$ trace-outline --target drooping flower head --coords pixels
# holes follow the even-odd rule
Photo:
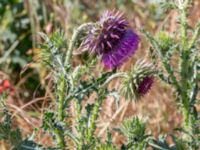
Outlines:
[[[134,54],[138,46],[139,41],[139,37],[134,31],[129,28],[128,27],[128,23],[123,16],[123,14],[119,12],[111,11],[106,11],[102,16],[99,21],[97,27],[93,28],[88,35],[83,45],[91,52],[101,56],[102,57],[102,61],[106,67],[112,69],[118,67]]]
[[[150,89],[153,83],[153,77],[151,76],[146,76],[148,77],[144,77],[143,79],[139,84],[138,88],[138,92],[140,95],[144,95],[149,92]]]
[[[145,63],[145,61],[137,61],[133,68],[132,69],[128,74],[127,77],[124,78],[122,82],[121,92],[125,97],[127,99],[132,99],[137,100],[141,98],[143,96],[148,93],[151,88],[154,81],[154,75],[156,72],[152,64]]]

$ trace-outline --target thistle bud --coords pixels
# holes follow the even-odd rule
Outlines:
[[[127,138],[128,142],[142,142],[145,138],[146,123],[145,119],[144,119],[141,117],[136,117],[132,118],[128,118],[124,120],[122,124],[120,129],[122,132]]]
[[[161,51],[161,52],[164,56],[166,53],[174,43],[173,38],[166,32],[162,31],[158,33],[157,38],[158,43],[160,47]]]
[[[124,79],[123,77],[122,83],[121,90],[120,90],[123,96],[125,96],[126,99],[132,100],[136,100],[136,101],[146,94],[148,93],[151,88],[154,81],[154,78],[155,70],[152,64],[145,63],[145,61],[138,61],[127,75]]]

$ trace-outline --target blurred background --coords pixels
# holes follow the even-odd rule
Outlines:
[[[118,10],[123,11],[131,26],[141,37],[141,44],[136,54],[124,65],[120,69],[125,70],[129,69],[136,59],[144,58],[148,59],[148,54],[149,44],[145,38],[140,34],[140,29],[144,28],[149,31],[154,35],[162,29],[171,33],[177,29],[177,11],[172,11],[164,12],[161,8],[159,2],[162,0],[97,0],[93,1],[89,0],[1,0],[0,3],[0,94],[2,93],[1,88],[6,81],[10,88],[10,92],[7,103],[11,111],[15,126],[20,127],[23,131],[24,136],[30,135],[34,129],[41,126],[42,118],[42,113],[50,104],[55,99],[52,90],[52,82],[48,77],[49,71],[40,65],[37,61],[35,55],[40,50],[39,45],[42,41],[38,33],[43,32],[48,35],[57,30],[64,31],[67,39],[72,33],[73,29],[86,22],[93,21],[97,21],[100,15],[106,10]],[[149,94],[142,98],[138,103],[132,102],[128,102],[121,98],[119,107],[117,109],[113,99],[107,99],[104,104],[103,108],[104,110],[101,115],[99,121],[97,134],[104,136],[106,131],[107,127],[112,128],[118,126],[124,118],[134,115],[142,116],[148,120],[148,131],[156,137],[160,134],[170,133],[175,127],[179,127],[181,123],[181,116],[177,109],[172,93],[172,89],[164,84],[159,80],[157,80]],[[189,24],[193,26],[200,16],[200,0],[193,0],[193,5],[190,11]],[[47,146],[51,146],[52,142],[49,136],[38,130],[36,139]],[[121,145],[124,140],[118,133],[113,132],[113,139],[116,144]],[[0,150],[8,149],[7,145],[1,140],[0,145]],[[112,83],[111,87],[119,87],[120,82],[116,81]],[[81,61],[79,57],[75,57],[74,64]]]

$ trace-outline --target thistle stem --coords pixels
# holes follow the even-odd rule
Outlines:
[[[105,99],[105,95],[101,93],[100,94],[94,105],[94,106],[91,116],[89,123],[91,124],[89,124],[88,133],[88,142],[91,142],[92,139],[95,131],[96,129],[96,121],[99,115],[99,112],[104,99]]]
[[[184,123],[183,125],[186,131],[190,133],[192,128],[192,120],[190,112],[191,108],[190,103],[190,98],[188,94],[188,90],[190,89],[189,85],[190,75],[189,67],[191,62],[187,60],[191,59],[190,58],[190,54],[191,52],[189,48],[190,48],[192,43],[193,46],[193,38],[191,43],[189,43],[187,37],[187,15],[187,11],[189,4],[190,0],[185,0],[184,3],[180,3],[179,6],[181,17],[181,54],[180,69],[181,81],[180,79],[182,89],[184,89],[181,92],[181,103],[183,104],[183,108],[182,112],[184,119]],[[194,36],[196,36],[195,34]]]
[[[198,22],[193,35],[191,41],[189,43],[189,49],[188,47],[189,51],[194,45],[197,40],[200,33],[200,21]]]
[[[63,105],[64,107],[65,92],[65,87],[66,89],[65,84],[66,82],[63,74],[60,78],[61,81],[60,82],[58,89],[58,119],[59,121],[63,121],[64,119],[64,108]]]
[[[60,149],[64,150],[65,146],[64,136],[62,131],[59,129],[55,129],[54,131],[56,138],[58,146]]]
[[[63,73],[60,77],[58,87],[58,120],[59,122],[63,122],[64,118],[64,108],[65,92],[65,87],[66,89],[65,85],[66,83]],[[59,148],[64,149],[65,147],[65,143],[64,136],[62,130],[58,129],[55,129],[55,136],[56,134],[57,143],[59,147]]]
[[[64,107],[65,99],[66,85],[66,81],[64,75],[65,74],[62,74],[59,79],[60,81],[58,84],[58,121],[63,122],[64,118]],[[75,30],[72,36],[72,38],[69,44],[68,50],[67,53],[64,64],[64,66],[70,66],[70,62],[72,55],[73,50],[74,48],[79,35],[82,31],[86,29],[93,24],[91,23],[81,25],[77,30]],[[65,148],[65,143],[63,134],[60,129],[59,132],[55,132],[56,136],[57,142],[60,148],[63,149]]]
[[[78,38],[79,34],[90,27],[94,25],[94,23],[85,23],[87,24],[83,24],[76,29],[73,34],[70,42],[69,45],[67,53],[65,60],[65,61],[64,65],[67,66],[69,65],[72,57],[72,53]]]
[[[122,77],[120,78],[127,77],[127,74],[123,72],[119,72],[117,73],[116,73],[112,75],[106,80],[102,86],[105,86],[114,79],[117,78],[118,78]]]
[[[80,101],[79,100],[75,100],[74,106],[75,110],[76,115],[75,113],[76,117],[77,129],[77,131],[79,135],[78,135],[80,139],[80,141],[82,141],[81,137],[82,135],[81,131],[81,127],[80,124],[81,126],[80,122],[81,116],[81,112],[82,106]]]

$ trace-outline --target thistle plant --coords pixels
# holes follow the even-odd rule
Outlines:
[[[145,124],[144,119],[137,117],[133,117],[135,118],[131,118],[125,119],[120,128],[120,130],[127,138],[127,143],[123,145],[121,149],[144,149],[148,146],[147,145],[149,139],[149,135],[146,134],[146,122]]]
[[[200,26],[200,22],[197,22],[196,27],[192,30],[188,23],[187,17],[189,14],[188,10],[193,2],[190,0],[180,0],[176,1],[172,1],[166,2],[161,5],[166,9],[174,9],[178,11],[179,15],[179,27],[180,27],[174,35],[169,35],[166,31],[162,31],[158,34],[157,38],[151,35],[150,33],[143,31],[146,36],[149,40],[151,44],[150,52],[154,54],[150,56],[156,66],[160,61],[163,67],[158,71],[160,71],[159,76],[161,80],[173,87],[176,97],[177,103],[182,113],[183,117],[183,124],[181,130],[183,134],[184,140],[186,140],[190,148],[198,149],[199,143],[198,141],[196,144],[194,139],[199,139],[199,118],[197,110],[197,106],[199,102],[198,96],[199,88],[199,51],[199,42]],[[172,65],[171,61],[174,55],[178,58],[177,62],[178,66]],[[192,33],[192,35],[189,34]]]
[[[41,45],[35,58],[45,67],[49,69],[53,82],[53,91],[55,98],[51,105],[46,110],[44,114],[41,129],[53,136],[54,146],[46,149],[56,149],[62,150],[66,149],[89,150],[114,150],[118,149],[125,150],[130,150],[134,149],[141,150],[150,147],[154,149],[167,150],[198,149],[199,145],[199,120],[196,108],[198,101],[199,82],[200,78],[199,70],[200,66],[199,50],[198,41],[200,29],[200,23],[194,28],[192,37],[188,35],[189,26],[187,22],[188,9],[191,3],[191,0],[179,0],[178,2],[172,1],[164,3],[163,6],[168,9],[176,9],[180,14],[180,31],[173,35],[168,34],[166,31],[162,31],[157,35],[153,36],[144,30],[143,32],[149,40],[151,44],[150,48],[152,63],[142,59],[137,60],[128,71],[120,71],[120,67],[137,52],[140,40],[139,36],[129,25],[122,12],[114,11],[107,11],[100,17],[99,21],[82,24],[73,32],[71,38],[67,37],[64,32],[55,32],[49,37],[42,33],[40,33],[44,41]],[[167,144],[165,137],[160,139],[156,139],[146,131],[147,123],[138,117],[132,117],[124,120],[121,126],[116,130],[127,138],[124,144],[120,147],[115,146],[112,140],[111,131],[107,130],[107,136],[105,142],[96,133],[97,125],[103,103],[107,97],[114,96],[118,99],[123,98],[137,102],[149,92],[153,84],[156,77],[173,87],[176,97],[177,103],[183,114],[183,124],[181,128],[177,128],[176,131],[182,134],[181,138],[175,135],[171,135],[173,139],[173,145]],[[22,149],[21,145],[28,140],[22,138],[19,131],[11,130],[11,119],[6,112],[7,119],[0,124],[0,138],[12,141],[11,131],[19,138],[17,142],[11,144],[17,149]],[[73,62],[74,54],[85,55],[87,59],[82,64],[76,65]],[[37,144],[31,139],[23,149],[44,149],[41,144]],[[110,82],[116,78],[120,80],[121,84],[119,89],[109,89],[108,86]],[[176,69],[170,62],[175,53],[178,57],[179,66]],[[101,66],[98,74],[95,74],[95,68],[97,64]],[[92,95],[95,102],[91,104],[87,101]],[[71,111],[72,107],[75,112]]]
[[[148,92],[151,88],[152,84],[153,84],[154,76],[156,73],[156,71],[153,65],[154,64],[147,63],[143,60],[144,61],[138,60],[132,68],[130,72],[128,72],[128,74],[126,78],[123,78],[122,83],[121,91],[122,95],[124,95],[125,98],[130,100],[135,99],[133,100],[138,100],[143,96],[148,93]]]
[[[57,148],[61,149],[70,148],[66,140],[67,136],[74,144],[72,145],[77,149],[117,149],[112,143],[112,141],[105,143],[101,143],[101,138],[96,136],[95,133],[97,126],[97,121],[103,101],[114,92],[124,93],[122,91],[128,86],[133,94],[127,98],[132,100],[136,100],[145,95],[149,90],[153,82],[153,78],[155,71],[151,64],[145,63],[144,61],[136,63],[136,64],[132,71],[128,72],[121,72],[117,69],[136,52],[139,42],[139,36],[130,28],[122,13],[113,11],[107,11],[102,16],[98,22],[92,23],[87,23],[82,25],[75,30],[69,43],[70,44],[62,44],[66,43],[63,36],[59,36],[59,32],[55,33],[49,38],[42,34],[45,41],[41,46],[41,51],[38,55],[39,60],[51,69],[55,83],[55,92],[57,99],[54,107],[58,111],[48,111],[45,113],[43,127],[46,131],[53,132],[53,134],[56,139]],[[89,57],[95,60],[99,58],[105,67],[109,69],[108,71],[104,71],[99,75],[97,76],[92,73],[95,65],[99,61],[94,61],[74,67],[72,65],[73,52],[75,48],[80,51],[79,54],[85,54]],[[109,83],[116,78],[124,80],[132,80],[127,86],[124,81],[121,91],[113,90],[109,90],[108,87]],[[71,115],[69,109],[70,103],[73,103],[75,114],[75,125],[74,123],[75,132],[72,127],[74,125],[69,121]],[[96,94],[95,102],[92,104],[88,104],[83,108],[82,103],[94,93]],[[63,53],[64,49],[67,49],[67,53]],[[83,80],[82,77],[87,77],[87,80]],[[127,95],[129,91],[125,91]],[[85,114],[82,110],[86,110]]]

